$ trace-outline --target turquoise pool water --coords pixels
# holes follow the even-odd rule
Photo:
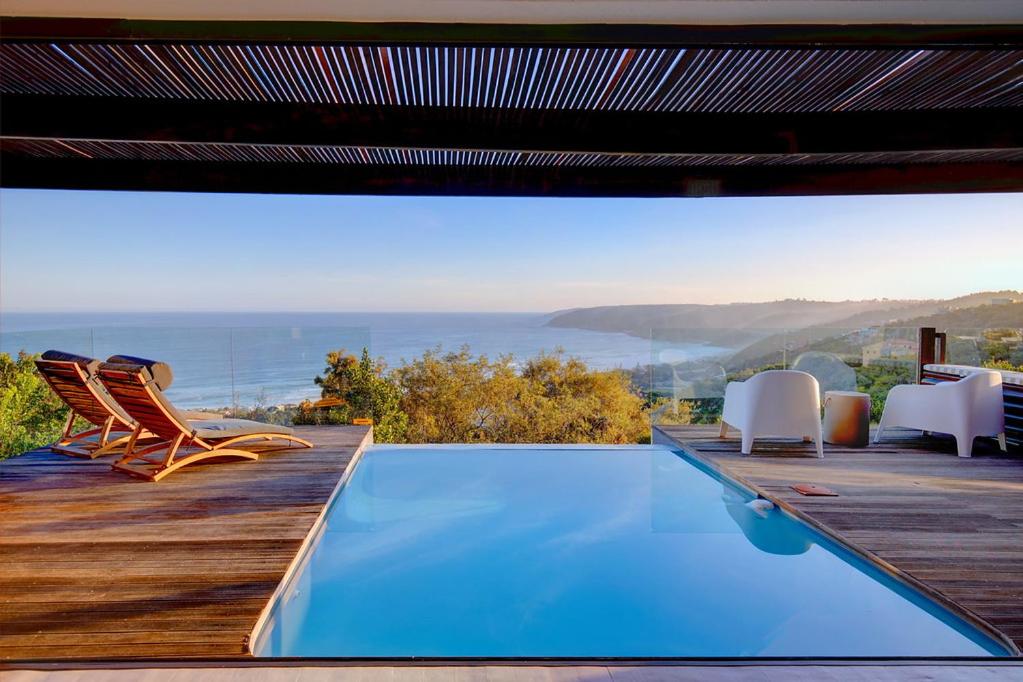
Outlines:
[[[944,656],[1005,655],[1002,647],[979,631],[782,512],[753,510],[750,493],[714,476],[671,448],[656,445],[628,447],[564,446],[380,446],[367,449],[332,506],[318,540],[261,634],[256,653],[265,656],[334,657],[573,657]]]

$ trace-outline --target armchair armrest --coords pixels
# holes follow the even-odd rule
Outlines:
[[[741,424],[747,411],[746,402],[746,386],[744,382],[738,382],[734,381],[728,383],[726,386],[722,416],[722,420],[732,426],[737,428],[741,428]]]

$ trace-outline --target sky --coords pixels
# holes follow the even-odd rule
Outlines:
[[[761,198],[606,199],[322,196],[0,190],[0,307],[5,311],[445,311],[544,312],[583,306],[654,303],[718,303],[799,298],[838,300],[881,298],[944,298],[982,290],[1023,289],[1023,194]]]

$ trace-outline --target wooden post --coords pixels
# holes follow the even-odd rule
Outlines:
[[[947,332],[941,332],[935,334],[937,342],[936,359],[935,361],[940,364],[946,363],[947,339]]]
[[[921,327],[918,331],[918,348],[916,374],[915,382],[920,384],[923,376],[923,366],[927,364],[931,364],[935,362],[935,351],[936,329],[932,327]]]

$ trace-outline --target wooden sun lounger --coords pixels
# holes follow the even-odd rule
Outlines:
[[[116,470],[152,481],[158,481],[176,470],[193,463],[214,458],[258,459],[258,453],[238,446],[242,444],[259,445],[271,441],[287,441],[287,448],[296,445],[312,448],[312,443],[294,436],[290,428],[238,419],[227,419],[203,421],[190,421],[163,395],[146,366],[103,363],[98,370],[99,378],[110,393],[140,425],[127,442],[123,456],[111,466]],[[144,429],[163,439],[159,443],[137,449],[137,437]]]
[[[90,358],[52,351],[48,351],[35,363],[40,374],[53,390],[70,409],[60,440],[50,446],[52,451],[66,455],[85,458],[92,458],[115,453],[125,445],[136,430],[138,425],[107,393],[98,382],[94,373],[100,362]],[[76,417],[81,417],[95,426],[78,433],[72,433]],[[139,438],[148,436],[144,431],[139,433]]]
[[[61,437],[49,447],[54,452],[75,457],[90,458],[116,454],[122,451],[139,425],[114,399],[100,382],[96,373],[101,362],[97,359],[51,350],[46,352],[35,363],[40,374],[53,390],[70,409]],[[185,417],[190,420],[220,419],[223,415],[203,412],[186,412]],[[76,417],[81,417],[95,426],[78,433],[72,433]],[[169,367],[161,363],[154,363],[162,365],[161,380],[164,388],[173,380]],[[149,442],[156,436],[142,428],[136,437],[136,441]],[[124,356],[112,356],[107,362],[125,362]]]

